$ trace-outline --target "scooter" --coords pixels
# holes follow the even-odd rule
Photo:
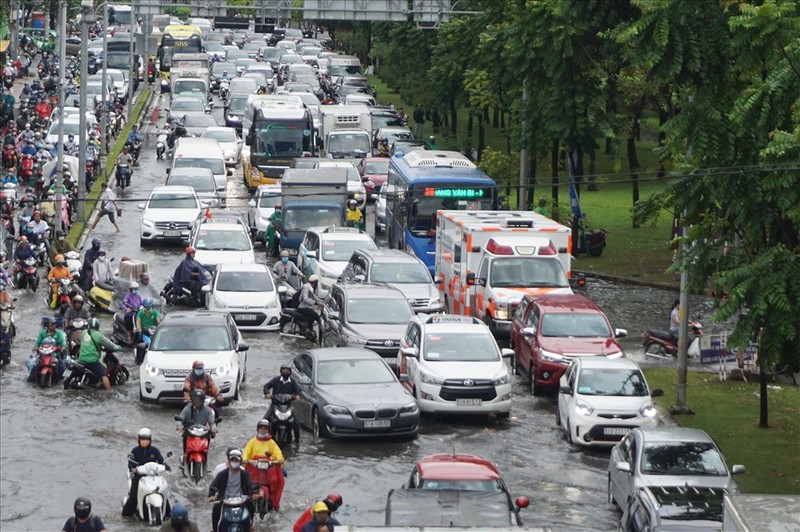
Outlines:
[[[31,257],[24,260],[18,272],[16,272],[17,280],[17,288],[22,289],[28,288],[35,293],[38,287],[39,280],[37,268],[38,264],[37,258]]]
[[[64,253],[65,258],[67,267],[72,277],[75,282],[79,283],[80,279],[80,274],[82,267],[82,262],[80,259],[80,253],[74,250]]]
[[[50,309],[58,309],[59,315],[63,316],[67,308],[71,307],[71,302],[73,298],[81,293],[79,286],[74,279],[69,279],[63,278],[58,280],[58,284],[55,288],[56,295],[54,299],[51,294],[50,297]]]
[[[658,358],[677,357],[678,353],[677,340],[669,331],[655,330],[649,330],[643,333],[644,339],[643,343],[645,355]],[[687,323],[692,330],[693,336],[687,348],[687,355],[691,358],[700,356],[699,339],[703,334],[702,325],[699,321],[691,320]]]
[[[159,464],[155,462],[149,462],[142,465],[137,465],[135,473],[141,476],[136,494],[137,498],[136,516],[139,520],[147,522],[151,526],[160,526],[170,511],[169,497],[170,493],[170,488],[163,474],[167,469],[166,464]],[[174,455],[170,450],[166,455],[167,459]],[[130,491],[131,478],[129,473],[128,478],[128,487]],[[128,499],[127,494],[122,501],[123,507]],[[129,459],[134,458],[131,453]]]
[[[67,358],[66,363],[67,368],[64,374],[64,389],[79,389],[94,388],[101,384],[101,380],[100,376],[90,370],[80,361]],[[105,350],[103,362],[106,367],[107,375],[112,386],[118,386],[124,384],[130,378],[130,373],[124,365],[116,356],[112,351]]]
[[[164,298],[167,303],[173,305],[179,305],[199,308],[205,306],[205,295],[201,290],[204,283],[200,280],[201,272],[192,272],[191,278],[187,284],[182,287],[181,291],[177,295],[172,293],[173,281],[170,277],[160,295]],[[203,270],[202,274],[207,283],[211,275]]]
[[[13,340],[16,334],[16,330],[12,308],[14,307],[5,300],[0,303],[0,366],[6,365],[10,362]]]
[[[62,378],[59,370],[58,349],[55,345],[42,345],[37,350],[33,371],[33,380],[42,388],[46,388],[52,386]]]
[[[293,422],[294,418],[293,407],[294,396],[291,394],[278,394],[272,396],[271,402],[272,410],[270,418],[271,435],[280,448],[282,448],[292,441],[294,426]]]
[[[219,85],[219,95],[220,99],[224,101],[228,98],[230,87],[230,81],[226,79],[221,79]]]
[[[282,484],[283,478],[283,472],[279,462],[275,461],[271,461],[269,455],[257,455],[245,463],[245,469],[250,475],[255,489],[257,489],[259,497],[256,501],[256,510],[262,520],[271,511],[278,511],[283,488]],[[276,490],[271,490],[274,486]]]
[[[69,346],[69,353],[72,358],[77,358],[80,350],[82,333],[88,328],[88,324],[87,320],[81,319],[76,319],[72,321],[72,330],[68,338]]]
[[[129,330],[125,321],[125,312],[120,310],[114,313],[112,336],[115,342],[126,347],[132,347],[136,345],[136,339],[133,331]]]
[[[141,341],[134,346],[135,364],[140,365],[143,361],[145,356],[150,346],[155,330],[154,326],[142,329],[141,334]]]
[[[130,147],[130,152],[133,159],[134,165],[137,165],[141,150],[141,140],[134,140],[133,142],[128,144]],[[130,184],[128,182],[128,187]]]
[[[89,299],[97,310],[111,313],[110,306],[113,299],[114,288],[111,284],[99,281],[93,284],[89,292]]]
[[[284,284],[278,286],[278,292],[282,307],[280,320],[281,328],[280,336],[308,339],[317,345],[321,345],[321,332],[319,324],[319,319],[299,312],[295,305],[294,297],[285,297],[289,292],[289,287]]]
[[[167,134],[165,130],[160,130],[157,137],[156,150],[157,159],[159,160],[163,159],[166,151],[167,143]]]
[[[220,520],[217,527],[218,532],[249,532],[251,529],[251,517],[246,506],[248,495],[241,495],[243,496],[223,499],[220,515]]]
[[[126,164],[117,164],[116,179],[116,186],[124,190],[126,186],[130,186],[130,167]]]
[[[186,446],[184,454],[181,459],[181,469],[184,475],[190,477],[197,485],[206,473],[211,434],[209,428],[202,425],[192,425],[190,426],[185,426],[185,430],[188,434],[186,440]],[[175,416],[175,421],[182,421],[181,416]]]

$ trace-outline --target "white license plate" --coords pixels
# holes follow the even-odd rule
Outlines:
[[[173,390],[178,391],[183,389],[183,383],[178,383],[180,384],[174,384],[173,386]]]
[[[365,420],[364,423],[365,428],[387,428],[391,426],[391,420]]]
[[[182,232],[179,230],[165,230],[162,234],[166,237],[172,237],[181,236]]]
[[[234,319],[236,319],[246,321],[256,321],[257,319],[257,315],[255,314],[238,314],[234,315]]]
[[[462,399],[456,399],[456,406],[482,406],[482,399],[464,398]]]
[[[626,435],[630,432],[631,428],[619,427],[606,427],[603,431],[605,435],[618,435],[622,436]]]

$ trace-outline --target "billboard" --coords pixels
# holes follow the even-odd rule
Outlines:
[[[729,351],[727,347],[727,334],[712,334],[699,337],[700,359],[701,365],[717,364],[723,362],[736,362],[736,358],[738,350],[734,348]],[[757,344],[751,343],[748,347],[744,349],[743,357],[743,361],[752,363],[755,360],[757,351]]]
[[[408,20],[408,0],[305,0],[303,14],[305,19],[316,20],[380,21],[389,21],[402,22]]]

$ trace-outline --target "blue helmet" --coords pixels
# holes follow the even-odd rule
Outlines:
[[[153,305],[153,300],[150,298],[144,298],[142,301],[142,306],[146,308],[151,308]]]
[[[177,504],[171,508],[171,524],[187,524],[189,516],[187,508],[181,504]]]
[[[93,247],[100,247],[101,243],[101,242],[99,239],[95,238],[91,241]]]

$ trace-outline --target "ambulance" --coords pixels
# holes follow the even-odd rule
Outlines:
[[[446,312],[474,316],[486,323],[497,339],[509,338],[513,310],[525,294],[572,294],[569,282],[572,240],[571,229],[537,213],[526,211],[468,211],[438,210],[437,215],[435,265],[435,278],[445,296]]]

